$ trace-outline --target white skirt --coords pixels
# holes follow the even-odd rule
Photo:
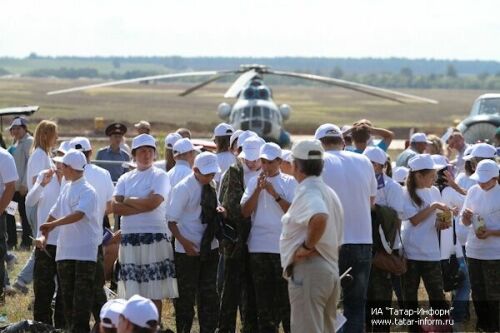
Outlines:
[[[174,298],[178,297],[178,289],[175,271],[173,250],[168,238],[167,234],[157,233],[138,233],[134,234],[123,234],[119,251],[119,260],[120,264],[118,288],[118,297],[127,299],[136,294],[154,300],[159,300],[167,298]]]

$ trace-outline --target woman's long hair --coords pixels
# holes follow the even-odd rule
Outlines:
[[[37,148],[42,148],[40,149],[44,150],[48,155],[53,147],[52,146],[55,141],[54,139],[57,135],[57,125],[55,122],[47,120],[42,120],[37,126],[34,133],[34,139],[33,150]]]
[[[166,170],[167,172],[175,166],[176,162],[173,155],[173,150],[171,149],[165,149],[165,156]]]
[[[417,174],[421,174],[423,176],[427,175],[428,173],[434,171],[431,169],[423,169],[425,170],[414,171],[410,171],[406,181],[406,187],[411,199],[415,203],[417,207],[421,207],[424,201],[420,198],[416,192],[417,188],[416,180],[416,176]]]

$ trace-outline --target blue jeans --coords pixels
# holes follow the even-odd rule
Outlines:
[[[353,269],[348,273],[353,277],[352,283],[347,286],[342,288],[344,315],[347,319],[346,323],[343,327],[342,332],[351,333],[361,333],[365,331],[364,325],[365,323],[365,308],[369,278],[370,274],[372,257],[372,244],[345,244],[341,246],[339,253],[339,269],[340,275],[350,267]]]
[[[468,269],[464,257],[460,257],[462,258],[457,258],[459,263],[459,271],[463,274],[464,278],[461,282],[458,287],[453,294],[453,307],[452,316],[455,322],[462,322],[466,320],[469,315],[469,299],[471,292],[471,287],[469,278]]]
[[[30,285],[33,281],[34,263],[35,259],[34,252],[35,254],[35,250],[34,248],[29,258],[22,269],[17,278],[17,280],[19,280],[25,284],[26,285]]]

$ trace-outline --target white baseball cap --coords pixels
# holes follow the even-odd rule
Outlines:
[[[368,147],[364,150],[363,155],[367,156],[370,160],[371,161],[382,165],[386,165],[385,164],[387,160],[387,154],[381,148],[373,146],[369,146],[371,147]]]
[[[146,328],[156,328],[150,326],[147,322],[154,320],[158,325],[159,321],[159,316],[158,311],[154,303],[150,300],[138,295],[134,295],[127,301],[125,305],[121,314],[128,320],[134,324],[141,327]]]
[[[57,156],[52,159],[56,162],[62,163],[66,165],[71,167],[73,169],[79,171],[83,171],[86,164],[87,164],[87,160],[85,156],[81,151],[73,149],[69,149],[64,156]]]
[[[428,140],[426,135],[425,133],[417,132],[419,133],[415,133],[411,136],[410,141],[412,143],[425,143],[430,144],[433,142],[429,140]]]
[[[473,158],[494,158],[496,155],[496,148],[489,144],[485,143],[479,143],[474,145],[469,155],[465,156],[464,157],[465,160],[469,160]]]
[[[433,161],[436,165],[444,165],[445,168],[449,163],[449,162],[445,156],[438,154],[432,154],[431,157]]]
[[[101,325],[106,328],[117,328],[120,314],[122,314],[124,308],[127,301],[124,299],[111,299],[104,304],[101,309],[100,313]],[[108,321],[104,321],[105,318],[109,319],[110,323]]]
[[[230,139],[230,146],[232,146],[235,140],[239,139],[239,137],[244,131],[239,129],[235,131],[234,132],[231,136]]]
[[[304,140],[295,144],[292,148],[292,157],[302,160],[319,160],[323,158],[324,150],[319,140]]]
[[[499,177],[499,166],[494,161],[490,160],[483,160],[478,163],[474,174],[471,175],[470,178],[479,182],[480,183],[485,183],[492,179],[492,178]]]
[[[173,146],[173,155],[176,156],[186,153],[190,151],[199,151],[199,148],[193,145],[190,139],[186,138],[182,138],[182,139],[177,140]]]
[[[198,168],[201,174],[206,175],[214,173],[218,173],[222,171],[221,170],[219,166],[217,157],[214,153],[208,152],[204,152],[196,156],[194,163],[194,167]]]
[[[226,123],[221,123],[217,125],[214,130],[214,135],[215,137],[220,136],[231,136],[234,132],[234,128],[230,125]]]
[[[403,183],[405,182],[407,178],[409,173],[409,169],[403,166],[393,168],[392,175],[393,180],[394,180],[399,183]]]
[[[59,152],[64,153],[64,154],[70,149],[71,149],[70,145],[70,141],[62,141],[56,151]]]
[[[19,117],[15,117],[17,118],[14,118],[11,124],[8,128],[7,130],[11,130],[14,126],[22,126],[27,127],[27,120],[25,118]]]
[[[92,149],[91,144],[88,138],[84,137],[75,137],[69,141],[69,144],[70,148],[82,151],[82,152],[91,151]]]
[[[258,137],[258,136],[255,132],[248,130],[245,131],[239,135],[238,140],[238,148],[243,146],[244,143],[248,138],[253,137]]]
[[[342,132],[338,126],[330,123],[329,123],[319,126],[315,133],[315,139],[319,140],[320,139],[326,137],[337,137],[341,138],[343,137]]]
[[[174,145],[178,140],[182,139],[182,137],[180,134],[176,133],[169,133],[165,138],[164,142],[165,144],[165,149],[169,149],[172,150]]]
[[[283,161],[290,163],[292,163],[293,159],[293,158],[291,150],[286,149],[282,149],[282,155],[281,157]]]
[[[145,146],[150,147],[156,149],[156,141],[153,136],[152,136],[148,134],[141,134],[133,138],[131,149],[134,150],[141,147]]]
[[[260,158],[260,151],[261,147],[265,144],[265,141],[261,138],[257,136],[252,136],[248,138],[243,142],[242,151],[238,156],[249,161],[254,161]]]
[[[430,154],[418,154],[410,159],[408,162],[408,165],[411,171],[416,171],[432,169],[438,170],[442,169],[446,167],[446,163],[445,165],[439,164],[435,164]]]
[[[280,146],[275,143],[269,142],[271,143],[265,143],[265,144],[261,146],[259,158],[263,158],[267,160],[272,161],[278,158],[282,159],[282,151],[280,147]]]

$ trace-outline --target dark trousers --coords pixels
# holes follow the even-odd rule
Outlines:
[[[258,333],[278,333],[280,322],[285,333],[290,332],[290,306],[288,294],[288,284],[283,275],[279,254],[269,253],[250,253],[250,264],[255,293],[255,299],[257,306],[257,311]]]
[[[64,318],[62,293],[60,288],[61,284],[57,271],[57,265],[55,259],[57,246],[53,245],[47,245],[46,249],[50,257],[43,251],[39,249],[35,249],[34,278],[34,282],[33,286],[34,290],[34,320],[39,321],[58,328],[65,328],[65,322]],[[57,279],[57,286],[59,286],[56,297],[55,308],[53,312],[52,305],[53,296],[56,290],[56,283],[55,279]]]
[[[67,260],[57,261],[57,270],[59,274],[64,307],[64,313],[66,320],[66,329],[71,332],[83,332],[87,333],[90,331],[89,322],[95,291],[94,285],[96,270],[96,262],[86,261]]]
[[[392,282],[391,273],[384,271],[372,266],[370,273],[367,296],[366,309],[366,332],[390,332],[390,325],[372,325],[372,320],[383,319],[390,319],[390,311],[385,307],[390,307],[392,302]],[[375,312],[372,311],[378,309],[382,309],[381,313]]]
[[[175,263],[179,295],[179,298],[174,300],[174,304],[176,315],[176,327],[178,333],[190,333],[194,317],[194,306],[197,305],[197,311],[200,329],[199,333],[214,333],[217,327],[217,323],[219,304],[216,286],[218,259],[218,250],[212,250],[203,262],[199,256],[189,256],[183,253],[175,252]]]
[[[237,310],[239,306],[243,333],[252,333],[257,331],[257,320],[255,296],[251,274],[249,254],[246,250],[238,254],[233,256],[233,249],[234,245],[231,244],[225,249],[223,258],[224,262],[224,267],[222,289],[220,297],[219,329],[218,333],[234,333],[236,329],[236,322]]]
[[[7,247],[5,235],[6,235],[6,213],[0,215],[0,302],[3,301],[4,293],[4,288],[6,273],[5,260],[7,253]]]
[[[480,260],[471,258],[467,258],[469,274],[472,292],[472,298],[477,316],[477,329],[481,329],[486,332],[495,332],[499,331],[499,325],[500,279],[500,260]]]
[[[422,279],[429,298],[430,306],[434,309],[449,309],[449,305],[445,299],[443,288],[443,281],[440,261],[425,261],[407,260],[407,271],[402,278],[402,283],[405,306],[408,309],[413,309],[415,314],[412,318],[414,320],[418,319],[417,310],[422,307],[418,302],[418,291],[421,279]],[[415,325],[409,328],[410,331],[418,330],[418,327]]]
[[[100,322],[100,311],[102,307],[107,301],[107,297],[104,290],[105,281],[104,272],[104,260],[102,246],[98,246],[98,253],[96,265],[96,270],[94,286],[95,286],[95,291],[94,300],[92,308],[92,312],[95,322],[98,323]]]
[[[27,217],[26,213],[25,200],[25,196],[22,196],[17,190],[14,194],[12,201],[18,202],[18,208],[19,214],[21,218],[22,232],[21,247],[30,247],[32,243],[30,236],[32,236],[32,230]],[[15,217],[7,214],[7,221],[9,235],[9,239],[8,243],[9,247],[13,247],[17,246],[17,233],[15,223]],[[10,237],[13,237],[12,241],[11,242]]]

